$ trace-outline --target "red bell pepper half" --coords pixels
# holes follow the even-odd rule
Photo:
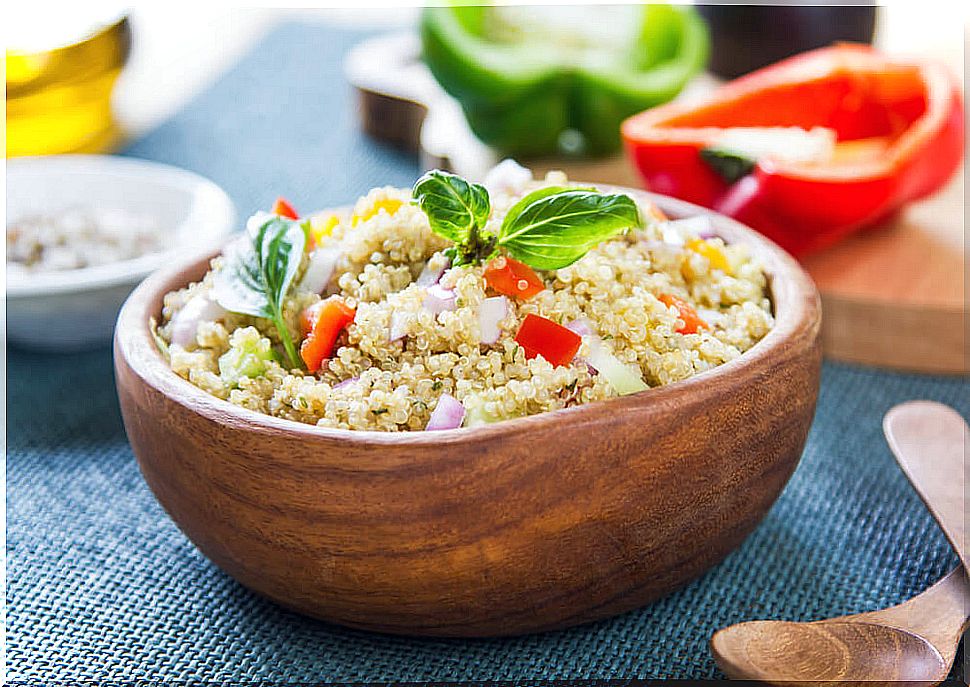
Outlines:
[[[803,53],[725,84],[701,104],[672,103],[651,109],[627,119],[621,127],[626,149],[650,190],[706,206],[754,227],[794,254],[802,255],[832,244],[853,231],[879,222],[908,202],[927,195],[943,185],[959,165],[963,153],[964,123],[962,99],[957,81],[945,67],[935,62],[903,61],[882,54],[868,46],[838,45]],[[711,162],[719,140],[737,127],[797,127],[808,130],[821,126],[835,134],[832,154],[824,159],[796,160],[772,153],[726,161],[735,165],[726,169]]]

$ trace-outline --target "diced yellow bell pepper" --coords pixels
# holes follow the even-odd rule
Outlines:
[[[330,236],[335,228],[339,223],[339,215],[335,213],[325,213],[312,216],[310,221],[311,234],[316,244],[319,244],[323,238]]]
[[[385,198],[374,202],[370,207],[365,210],[360,214],[354,214],[351,221],[351,226],[355,226],[361,222],[368,220],[375,216],[383,209],[389,215],[394,215],[403,204],[403,201],[392,198]]]
[[[696,238],[690,239],[686,242],[686,248],[699,254],[707,259],[713,269],[719,269],[726,273],[730,273],[731,269],[730,264],[724,252],[717,246],[703,239]]]

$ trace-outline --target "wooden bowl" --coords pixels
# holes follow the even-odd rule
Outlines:
[[[777,323],[763,340],[737,359],[688,380],[625,397],[479,427],[438,432],[387,433],[319,428],[247,411],[205,393],[173,373],[156,348],[147,322],[161,313],[163,294],[204,276],[211,254],[157,272],[135,290],[120,313],[115,338],[116,379],[127,433],[147,483],[175,522],[206,556],[248,588],[297,611],[343,625],[399,634],[450,636],[511,635],[566,627],[622,613],[667,594],[714,566],[750,533],[775,501],[798,462],[814,412],[820,374],[820,304],[811,280],[793,259],[763,237],[725,217],[712,216],[716,231],[729,242],[744,242],[765,261]],[[673,218],[708,212],[680,201],[627,189],[627,193],[649,197]]]

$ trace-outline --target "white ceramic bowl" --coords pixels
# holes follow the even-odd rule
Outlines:
[[[188,171],[150,161],[112,156],[67,155],[11,159],[7,161],[7,225],[27,215],[55,213],[74,206],[119,209],[156,218],[161,231],[171,232],[164,242],[167,250],[124,261],[78,269],[22,275],[8,270],[6,289],[7,338],[12,343],[28,347],[62,351],[77,350],[109,343],[118,311],[133,287],[157,268],[206,246],[219,246],[234,226],[236,213],[233,204],[224,191],[209,180]]]

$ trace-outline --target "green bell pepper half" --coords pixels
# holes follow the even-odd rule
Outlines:
[[[548,43],[527,40],[519,43],[498,42],[486,36],[487,6],[449,6],[425,8],[420,23],[423,59],[441,86],[460,103],[471,129],[484,142],[507,154],[528,157],[562,152],[563,133],[571,130],[581,134],[580,153],[593,156],[611,153],[620,147],[619,125],[627,116],[673,99],[690,78],[705,66],[710,48],[706,26],[692,8],[663,5],[643,5],[641,26],[635,41],[623,53],[610,56],[605,48],[601,54],[550,49]]]

